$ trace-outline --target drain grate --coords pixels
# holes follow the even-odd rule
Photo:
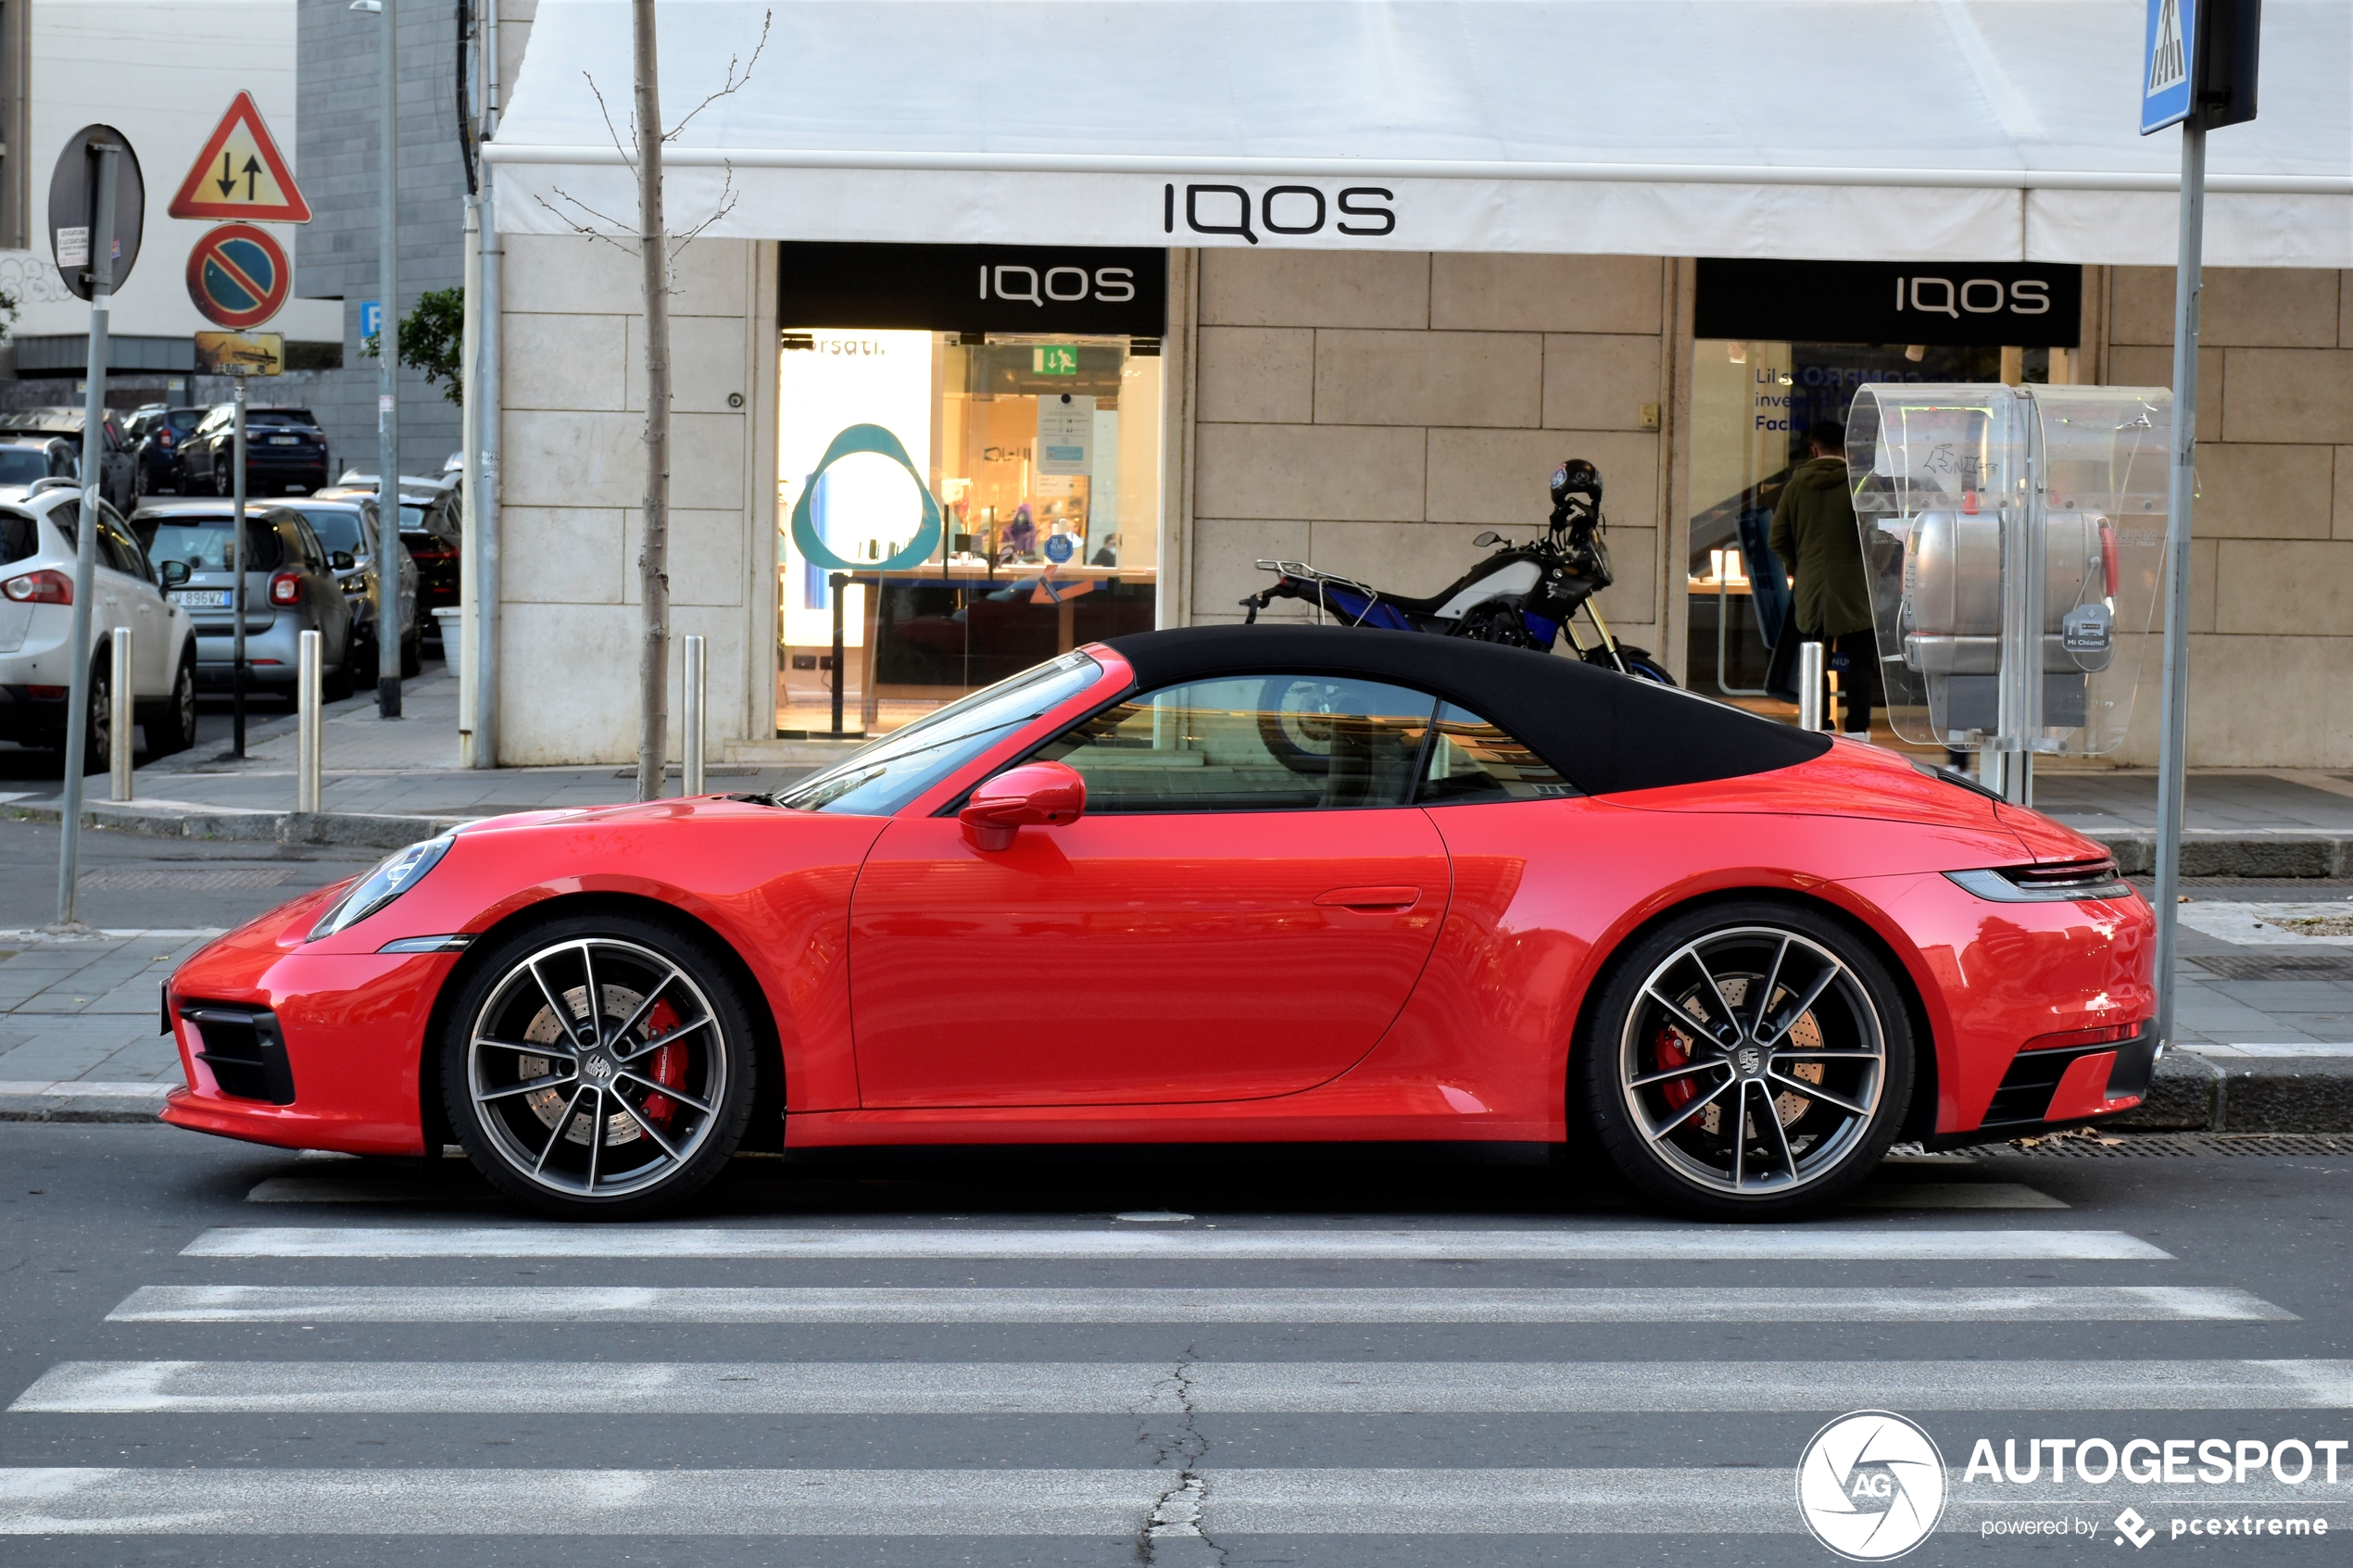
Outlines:
[[[2322,981],[2353,981],[2353,954],[2283,952],[2197,955],[2188,960],[2219,978],[2239,981],[2314,980]]]
[[[269,888],[283,884],[293,872],[293,868],[172,869],[114,867],[83,873],[78,883],[84,890],[102,891],[154,890],[195,891]]]
[[[2156,1134],[2108,1138],[2075,1135],[2054,1136],[2025,1148],[2014,1144],[1979,1147],[1969,1152],[2000,1157],[2120,1159],[2218,1155],[2239,1156],[2353,1156],[2353,1135],[2242,1134]]]

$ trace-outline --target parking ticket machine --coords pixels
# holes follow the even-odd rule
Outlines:
[[[1903,739],[1982,754],[1985,778],[2013,799],[2028,800],[2032,756],[2104,754],[2127,738],[2160,591],[2171,433],[2171,394],[2162,389],[2024,385],[1879,383],[1857,393],[1848,424],[1847,455],[1891,724]]]

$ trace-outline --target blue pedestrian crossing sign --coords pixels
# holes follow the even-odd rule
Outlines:
[[[2140,131],[2143,135],[2183,122],[2194,108],[2195,44],[2200,0],[2146,0],[2146,23],[2141,80],[2143,92]]]

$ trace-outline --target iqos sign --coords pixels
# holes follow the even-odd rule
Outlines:
[[[1164,233],[1232,238],[1255,245],[1268,238],[1295,239],[1326,235],[1372,237],[1392,234],[1398,227],[1392,189],[1371,185],[1265,184],[1171,182],[1164,184],[1162,219]]]
[[[1895,279],[1894,308],[1959,318],[1961,314],[1992,315],[2007,312],[2021,316],[2041,316],[2049,314],[2051,281],[2046,277],[2014,278],[1928,276],[1916,275]]]
[[[1801,343],[1968,346],[2074,347],[2080,340],[2082,289],[2081,266],[2023,262],[1864,262],[1702,258],[1697,265],[1694,332],[1697,338]]]

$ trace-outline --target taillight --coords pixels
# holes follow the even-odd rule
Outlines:
[[[273,605],[290,606],[299,603],[301,596],[302,585],[300,576],[290,572],[281,572],[271,579],[269,590],[270,600]]]
[[[73,601],[71,580],[60,571],[44,570],[9,579],[0,588],[7,598],[20,603],[70,605]]]

